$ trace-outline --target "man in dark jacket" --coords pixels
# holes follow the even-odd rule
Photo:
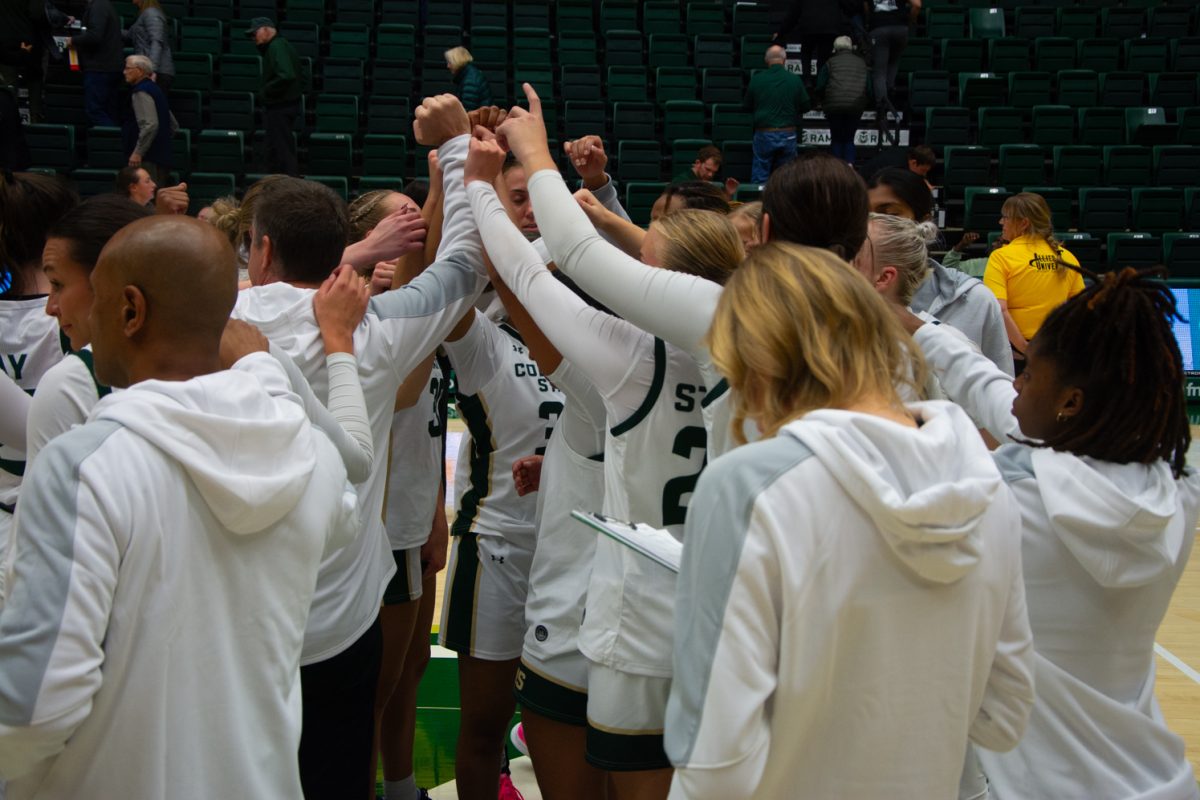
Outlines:
[[[125,81],[131,86],[132,118],[126,120],[123,130],[123,140],[125,151],[129,153],[128,166],[144,168],[158,186],[167,186],[172,159],[171,138],[175,125],[164,93],[152,78],[157,67],[144,55],[127,56],[124,74]]]
[[[821,69],[817,81],[817,91],[821,98],[822,109],[829,124],[831,139],[831,148],[833,155],[854,166],[856,151],[854,141],[862,113],[871,103],[871,77],[865,60],[854,52],[852,40],[847,36],[840,36],[834,42],[834,54]]]
[[[98,126],[119,126],[118,95],[121,83],[124,60],[120,19],[109,0],[89,0],[82,19],[84,32],[67,40],[68,45],[76,47],[83,76],[85,111],[91,123]]]
[[[262,16],[252,20],[246,36],[253,37],[263,59],[263,84],[259,99],[265,110],[267,166],[270,172],[295,176],[299,174],[293,130],[301,113],[300,100],[302,93],[301,62],[293,46],[284,37],[279,36],[273,20]]]
[[[839,0],[793,0],[791,9],[779,27],[779,32],[772,37],[775,43],[783,45],[790,41],[798,41],[800,48],[801,75],[809,82],[831,56],[834,38],[843,32],[846,22]]]

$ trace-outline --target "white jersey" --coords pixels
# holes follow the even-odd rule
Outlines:
[[[100,399],[110,393],[111,389],[100,385],[95,378],[91,349],[89,345],[76,353],[70,353],[47,371],[40,384],[39,389],[30,407],[27,425],[27,461],[32,463],[41,449],[52,439],[75,426],[83,423]]]
[[[456,373],[456,406],[469,431],[462,439],[455,474],[455,494],[458,499],[457,514],[451,530],[454,535],[469,533],[500,535],[519,546],[532,551],[535,537],[536,495],[517,496],[511,467],[518,458],[544,453],[555,424],[563,409],[564,396],[540,371],[513,329],[496,325],[477,311],[472,326],[461,339],[443,344]]]
[[[436,509],[438,493],[443,481],[444,463],[445,411],[447,380],[439,363],[435,360],[428,383],[428,389],[412,407],[394,413],[391,434],[390,466],[385,511],[385,524],[391,550],[404,550],[423,545],[429,537]]]
[[[707,437],[700,405],[708,391],[695,361],[685,352],[660,340],[646,338],[653,343],[654,375],[641,407],[624,419],[611,419],[605,450],[605,515],[664,528],[681,540],[688,501],[707,460]],[[674,614],[675,575],[614,541],[602,537],[598,542],[588,592],[587,612],[580,635],[580,649],[590,660],[618,670],[653,677],[671,676],[670,645]]]

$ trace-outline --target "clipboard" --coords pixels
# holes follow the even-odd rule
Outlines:
[[[682,543],[677,540],[666,530],[654,528],[649,525],[618,520],[598,513],[573,510],[571,516],[583,523],[676,574],[679,572],[682,552]]]

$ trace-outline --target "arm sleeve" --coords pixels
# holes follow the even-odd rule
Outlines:
[[[1011,343],[1009,341],[1005,325],[1003,313],[998,300],[982,289],[977,287],[971,291],[976,291],[988,301],[985,307],[983,323],[981,327],[979,346],[982,353],[987,357],[1009,377],[1013,377],[1015,373]]]
[[[574,200],[559,174],[545,169],[528,179],[529,190],[545,241],[559,268],[586,292],[636,326],[685,350],[698,360],[707,361],[708,353],[703,341],[710,326],[722,289],[719,285],[696,276],[648,266],[603,240]]]
[[[626,379],[636,367],[640,349],[646,335],[628,323],[589,307],[582,299],[552,276],[535,250],[511,222],[493,187],[476,180],[466,188],[485,246],[502,278],[564,358],[575,363],[604,397],[612,397],[625,385]]]
[[[913,338],[922,349],[927,361],[936,374],[946,395],[954,402],[962,406],[975,423],[985,429],[1002,444],[1022,436],[1018,423],[1012,413],[1012,404],[1016,395],[1011,376],[1005,373],[987,357],[975,351],[969,343],[938,325],[928,324],[919,328]]]
[[[131,99],[138,129],[138,137],[134,150],[136,154],[144,156],[156,137],[159,127],[157,109],[152,98],[145,92],[133,92]]]
[[[581,370],[564,359],[556,370],[547,377],[563,392],[567,399],[564,411],[558,424],[569,447],[576,453],[587,456],[598,455],[605,451],[606,411],[603,400]]]
[[[944,267],[957,269],[962,260],[962,253],[959,251],[952,248],[945,252],[941,259],[941,263]]]
[[[26,433],[27,446],[26,453],[27,464],[32,463],[39,452],[53,439],[77,425],[83,424],[99,399],[95,382],[83,361],[78,356],[68,355],[44,375],[30,405]]]
[[[610,175],[608,181],[593,193],[596,198],[606,209],[627,221],[632,221],[628,214],[620,202],[614,178],[613,180]]]
[[[164,49],[164,43],[166,39],[166,18],[161,14],[152,12],[148,13],[144,12],[145,24],[150,43],[150,50],[147,55],[153,63],[156,73],[163,67],[161,61]]]
[[[102,3],[94,3],[89,5],[83,16],[83,21],[87,29],[77,35],[72,36],[72,42],[77,48],[81,46],[88,50],[102,42],[107,28],[108,16],[103,12]]]
[[[509,346],[504,340],[508,337],[492,322],[476,310],[472,323],[464,336],[456,341],[444,341],[443,347],[454,368],[457,384],[457,391],[464,396],[474,395],[493,379],[505,362],[501,348]]]
[[[7,373],[0,372],[0,434],[0,442],[20,450],[26,450],[27,434],[27,422],[31,404],[31,397],[13,381]]]

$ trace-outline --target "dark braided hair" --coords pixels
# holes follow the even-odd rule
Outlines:
[[[1168,461],[1176,478],[1182,474],[1191,434],[1186,411],[1182,357],[1172,331],[1172,320],[1182,320],[1173,293],[1161,279],[1167,274],[1162,266],[1141,271],[1129,267],[1100,277],[1084,269],[1077,269],[1095,283],[1051,312],[1032,343],[1039,357],[1053,359],[1061,383],[1082,388],[1085,398],[1082,410],[1042,442],[1042,446],[1117,463],[1153,463],[1161,459]]]

